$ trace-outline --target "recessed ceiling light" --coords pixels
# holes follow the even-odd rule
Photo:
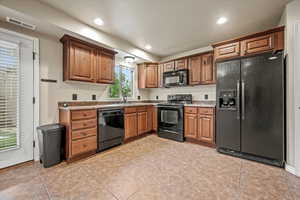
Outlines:
[[[102,26],[104,23],[102,19],[100,18],[95,18],[94,21],[94,23],[100,26]]]
[[[148,50],[150,50],[152,48],[151,45],[148,44],[144,47]]]
[[[222,24],[226,23],[227,22],[227,18],[225,17],[220,17],[217,22],[217,24],[221,25]]]

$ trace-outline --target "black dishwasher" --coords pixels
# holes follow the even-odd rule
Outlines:
[[[121,109],[98,109],[98,145],[97,152],[99,152],[122,143],[124,139],[124,111]]]

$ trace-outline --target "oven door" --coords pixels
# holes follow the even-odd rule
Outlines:
[[[161,107],[158,107],[158,120],[159,130],[164,130],[176,132],[182,132],[183,130],[183,107],[177,106],[165,106]]]

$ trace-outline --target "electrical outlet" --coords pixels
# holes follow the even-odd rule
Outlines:
[[[137,99],[140,100],[141,98],[141,96],[137,96]]]
[[[96,100],[96,95],[94,93],[92,96],[92,100]]]
[[[159,96],[156,96],[156,100],[160,99],[159,98]]]
[[[206,100],[208,100],[208,95],[206,93],[204,96],[205,101]]]
[[[72,100],[77,100],[77,94],[72,94]]]

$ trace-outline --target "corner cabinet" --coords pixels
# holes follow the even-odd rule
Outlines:
[[[99,83],[103,83],[110,84],[114,82],[114,74],[115,56],[116,52],[95,45],[73,37],[68,35],[64,35],[60,40],[63,44],[63,81],[77,81]]]

